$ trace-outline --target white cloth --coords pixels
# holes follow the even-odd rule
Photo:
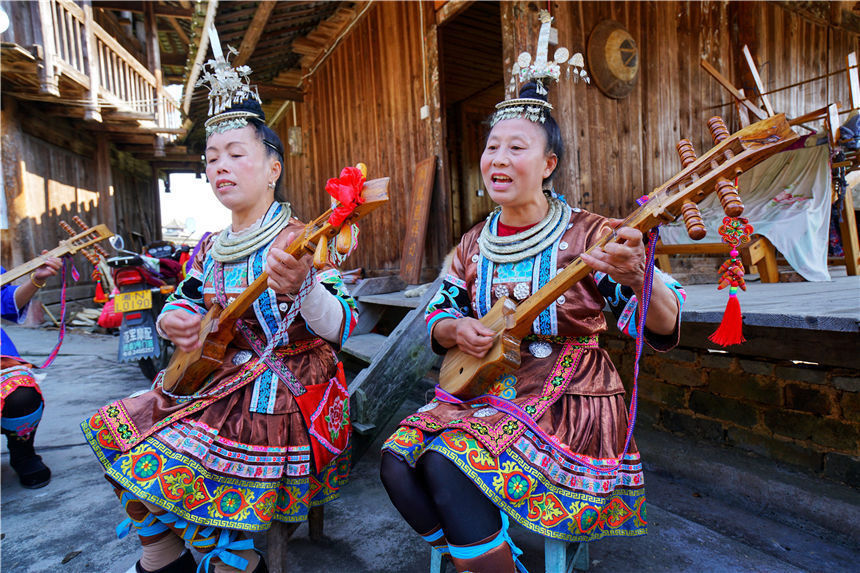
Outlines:
[[[808,281],[831,281],[827,266],[828,241],[831,205],[831,177],[828,146],[818,146],[782,152],[769,158],[741,175],[738,185],[741,198],[745,206],[743,216],[754,226],[754,232],[768,238],[791,266]],[[717,230],[725,216],[715,192],[698,204],[707,230],[705,238],[696,242],[689,238],[682,218],[661,228],[661,238],[665,244],[681,244],[722,242]]]
[[[307,325],[315,334],[328,341],[339,343],[339,339],[341,328],[345,319],[344,308],[336,296],[329,292],[320,282],[316,282],[301,302],[300,313],[305,320]]]

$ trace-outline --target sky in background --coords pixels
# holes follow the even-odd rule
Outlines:
[[[214,198],[211,188],[204,175],[198,180],[193,173],[175,173],[170,175],[171,193],[165,193],[163,182],[159,180],[162,225],[167,226],[174,222],[186,228],[181,234],[183,238],[190,234],[189,240],[198,239],[207,231],[214,232],[219,231],[230,225],[231,219],[230,211]]]

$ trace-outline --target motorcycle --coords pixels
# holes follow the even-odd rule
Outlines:
[[[169,252],[161,245],[145,250],[147,254],[139,254],[125,250],[122,238],[114,235],[109,242],[120,255],[107,259],[118,292],[114,296],[114,311],[122,314],[118,355],[118,361],[122,363],[136,361],[141,371],[148,379],[153,380],[160,370],[166,367],[172,354],[172,343],[156,334],[155,322],[167,298],[181,279],[180,264],[173,258],[174,252]],[[167,255],[163,257],[149,256],[153,254]]]

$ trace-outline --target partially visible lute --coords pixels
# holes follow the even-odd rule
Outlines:
[[[199,338],[203,345],[193,352],[185,352],[177,349],[163,375],[163,388],[169,392],[182,395],[189,395],[198,391],[208,376],[220,366],[228,345],[234,336],[234,324],[267,288],[268,274],[264,271],[232,302],[225,309],[215,302],[202,319]],[[327,249],[320,247],[344,230],[348,230],[350,225],[388,201],[389,177],[365,182],[361,194],[364,200],[338,228],[329,223],[330,209],[306,225],[304,233],[290,244],[284,251],[298,258],[307,253],[318,255]],[[343,237],[348,237],[350,233],[344,233]]]
[[[707,123],[717,145],[697,160],[689,142],[684,139],[677,145],[684,169],[648,195],[648,199],[621,224],[646,232],[662,222],[672,222],[682,213],[691,238],[703,238],[704,228],[696,204],[716,190],[728,215],[737,216],[743,208],[736,190],[730,180],[794,142],[798,137],[786,120],[784,114],[779,114],[751,125],[729,136],[721,119],[713,118]],[[531,332],[533,322],[541,312],[573,285],[588,275],[593,270],[578,257],[555,277],[519,305],[507,297],[500,298],[480,322],[497,333],[493,346],[482,359],[475,358],[454,347],[448,351],[441,367],[439,378],[442,389],[463,399],[482,395],[497,378],[520,367],[520,341]],[[586,249],[586,253],[618,240],[613,232]]]
[[[100,224],[93,227],[86,229],[80,233],[72,235],[69,239],[61,240],[58,246],[46,253],[38,256],[25,263],[5,272],[0,275],[0,286],[4,285],[33,271],[43,265],[48,258],[60,258],[67,255],[72,255],[82,251],[86,253],[85,249],[114,235],[105,224]]]

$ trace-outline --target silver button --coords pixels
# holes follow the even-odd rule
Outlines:
[[[240,350],[233,356],[232,361],[234,365],[241,365],[247,362],[251,359],[253,355],[251,351],[243,349],[244,350]]]
[[[562,250],[566,250],[568,247],[569,246],[567,242],[563,241],[562,240],[559,244],[559,249]]]
[[[564,304],[566,300],[564,296],[562,295],[561,297],[560,295],[556,301],[556,302],[558,305],[562,305]]]
[[[514,296],[516,299],[521,301],[528,297],[530,293],[530,285],[526,283],[522,282],[515,285],[514,290]]]
[[[479,259],[479,255],[478,254],[474,254],[471,258],[471,260],[473,263],[477,263]]]
[[[279,303],[278,307],[281,312],[285,312],[288,310],[289,306],[290,305],[286,302],[282,302],[280,303]]]

